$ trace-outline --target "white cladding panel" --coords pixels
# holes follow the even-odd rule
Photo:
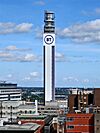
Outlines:
[[[46,46],[45,49],[45,100],[47,101],[51,101],[52,99],[52,74],[51,76],[52,72],[51,74],[52,70],[52,64],[51,60],[52,62],[52,57],[51,53],[52,47],[48,46]]]
[[[53,66],[52,60],[53,56],[52,58],[52,46],[55,46],[55,34],[44,34],[43,39],[43,44],[45,47],[45,65],[44,63],[45,67],[45,71],[44,69],[45,73],[45,101],[51,101],[53,96],[52,97],[53,93],[52,95],[53,90],[52,92],[53,87],[51,86],[53,86],[52,83],[52,67],[53,69],[52,64]]]

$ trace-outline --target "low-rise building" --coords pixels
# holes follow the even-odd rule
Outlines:
[[[40,125],[41,125],[40,132],[41,133],[48,133],[46,132],[51,133],[53,133],[52,122],[53,116],[41,115],[35,115],[29,114],[31,115],[28,114],[24,114],[26,115],[19,115],[18,118],[18,123],[22,124],[27,123],[36,123]]]

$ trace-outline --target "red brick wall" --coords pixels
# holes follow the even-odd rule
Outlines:
[[[94,133],[94,115],[92,114],[67,114],[67,118],[68,118],[72,117],[73,119],[73,121],[68,122],[70,121],[66,121],[66,128],[68,125],[72,125],[75,127],[71,129],[66,129],[66,133],[69,132],[70,133],[71,132],[76,133],[85,132]]]
[[[94,93],[94,104],[95,106],[99,106],[100,108],[100,88],[95,88]]]

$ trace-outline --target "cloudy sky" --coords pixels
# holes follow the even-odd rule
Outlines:
[[[0,81],[4,80],[8,82],[16,83],[20,86],[43,86],[43,62],[42,57],[43,51],[42,36],[44,21],[43,23],[44,15],[44,10],[50,10],[55,12],[56,20],[56,86],[59,87],[100,87],[100,0],[0,0]]]

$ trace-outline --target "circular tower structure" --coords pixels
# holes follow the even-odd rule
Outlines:
[[[55,20],[54,22],[55,18],[55,14],[53,12],[49,11],[45,11],[44,18],[44,27],[43,42],[43,56],[44,60],[43,58],[44,66],[44,93],[45,93],[44,97],[44,101],[47,102],[51,101],[55,101]]]

